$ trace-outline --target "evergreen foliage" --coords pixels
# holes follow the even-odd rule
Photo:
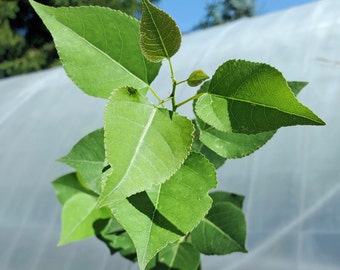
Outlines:
[[[205,18],[194,28],[197,29],[206,28],[227,22],[233,21],[239,19],[243,17],[250,17],[254,16],[255,12],[255,0],[218,0],[206,5],[206,13]]]

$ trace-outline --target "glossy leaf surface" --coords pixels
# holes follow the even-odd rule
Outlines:
[[[177,171],[189,153],[193,138],[194,128],[190,120],[175,113],[170,118],[170,112],[165,109],[160,109],[150,104],[146,99],[136,91],[127,88],[123,88],[113,92],[105,111],[105,145],[108,163],[113,167],[112,173],[108,178],[102,194],[100,198],[100,205],[107,205],[112,208],[117,201],[124,199],[136,193],[149,189],[153,186],[164,182]]]
[[[212,207],[204,219],[193,231],[191,235],[192,244],[202,253],[208,255],[223,255],[235,252],[247,252],[245,248],[246,232],[246,223],[244,215],[240,207],[243,201],[243,197],[237,198],[228,194],[226,196],[220,195],[213,196],[214,202]]]
[[[298,102],[281,73],[274,68],[268,65],[260,63],[256,63],[240,60],[232,60],[226,62],[218,68],[211,80],[207,94],[200,97],[196,104],[195,110],[197,114],[203,121],[217,129],[227,132],[244,133],[248,134],[259,133],[267,131],[275,130],[283,126],[298,125],[324,125],[324,122],[305,106]],[[210,115],[205,114],[207,106],[214,109],[220,107],[223,113],[218,110],[213,110]],[[222,99],[227,100],[227,106],[214,105]],[[223,129],[218,121],[216,125],[216,118],[225,123]],[[229,120],[225,122],[226,114]]]
[[[168,181],[145,192],[136,194],[123,201],[118,202],[112,206],[113,213],[118,221],[126,230],[134,242],[136,249],[140,268],[143,269],[156,254],[168,244],[174,242],[184,235],[191,231],[203,218],[210,208],[212,201],[207,192],[216,186],[216,175],[214,167],[201,155],[196,153],[192,153],[181,167]]]
[[[42,5],[33,1],[29,1],[51,33],[53,37],[61,60],[68,76],[86,93],[97,97],[108,98],[112,90],[124,86],[131,86],[137,88],[145,88],[149,85],[158,73],[161,64],[151,63],[144,58],[139,45],[140,37],[139,26],[139,22],[135,19],[121,12],[96,6],[78,7],[70,7],[54,8]]]
[[[97,219],[107,218],[111,215],[110,211],[106,208],[97,208],[97,198],[98,197],[83,193],[81,194],[77,194],[73,196],[64,204],[62,212],[62,229],[60,239],[58,245],[63,245],[72,242],[84,239],[96,235],[92,225]]]
[[[147,270],[176,270],[180,269],[191,270],[195,270],[199,269],[200,263],[200,253],[189,243],[185,242],[177,243],[170,244],[158,253],[146,267]]]
[[[64,157],[60,159],[60,161],[74,168],[78,171],[81,176],[81,179],[85,186],[98,194],[101,192],[101,187],[102,171],[104,167],[105,154],[104,145],[104,129],[100,129],[90,133],[80,140],[72,149],[69,154]]]
[[[142,51],[146,58],[153,62],[157,62],[161,61],[165,58],[169,58],[175,54],[179,50],[181,43],[181,34],[179,29],[175,21],[166,13],[154,5],[148,0],[142,0],[142,7],[141,32],[141,45]]]

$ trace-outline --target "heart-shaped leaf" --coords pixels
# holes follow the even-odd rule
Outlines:
[[[202,219],[208,211],[211,205],[212,201],[207,192],[216,186],[216,175],[214,167],[201,155],[197,153],[192,153],[187,159],[182,166],[168,181],[145,192],[136,194],[130,197],[126,200],[115,203],[112,208],[115,217],[126,230],[135,244],[140,268],[143,269],[156,254],[168,244],[174,242],[184,235],[191,231]]]
[[[95,131],[90,133],[80,140],[72,149],[69,154],[59,160],[64,163],[76,169],[81,176],[81,180],[85,186],[100,195],[101,190],[101,186],[102,172],[104,165],[105,156],[104,143],[104,129],[99,129]]]
[[[176,242],[167,246],[156,255],[149,263],[146,268],[148,270],[169,270],[173,269],[174,270],[178,269],[193,270],[198,270],[200,265],[200,254],[190,243],[184,242]]]
[[[158,8],[154,5],[148,0],[142,0],[142,7],[141,32],[141,45],[142,51],[145,57],[151,61],[156,62],[162,61],[165,58],[169,58],[175,54],[179,50],[181,43],[181,34],[179,29],[175,21],[165,12]]]
[[[175,113],[170,118],[170,111],[164,109],[160,109],[150,104],[146,99],[136,91],[127,88],[124,88],[114,91],[109,101],[105,111],[105,144],[107,160],[113,169],[111,174],[108,178],[105,186],[99,200],[101,205],[114,206],[116,202],[132,195],[150,188],[154,185],[162,183],[175,173],[182,164],[189,153],[193,139],[194,128],[190,120]]]
[[[152,63],[143,57],[139,44],[140,40],[139,23],[137,20],[121,12],[96,6],[61,8],[54,8],[42,5],[34,1],[30,0],[31,4],[51,33],[53,37],[61,60],[68,76],[85,92],[90,95],[98,97],[108,98],[112,90],[124,86],[130,86],[138,89],[148,87],[159,71],[160,64]]]
[[[102,219],[110,217],[111,213],[109,209],[105,208],[97,208],[97,197],[89,195],[90,194],[81,193],[73,196],[65,202],[62,211],[62,229],[60,239],[58,245],[63,245],[72,242],[84,239],[96,235],[92,225],[97,219]]]
[[[260,63],[256,63],[240,60],[232,60],[228,61],[218,68],[211,80],[207,94],[201,96],[197,102],[195,108],[196,114],[205,122],[219,131],[252,134],[275,130],[283,126],[298,125],[324,125],[324,122],[306,107],[297,101],[293,93],[281,73],[274,68],[268,65]],[[221,105],[223,99],[228,101]]]

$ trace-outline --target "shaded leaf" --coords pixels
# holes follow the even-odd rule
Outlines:
[[[324,125],[324,122],[305,106],[298,102],[281,73],[274,68],[266,64],[256,63],[240,60],[232,60],[226,62],[218,68],[211,80],[207,94],[200,97],[196,104],[195,109],[197,115],[208,124],[217,129],[221,129],[220,123],[216,124],[216,118],[223,122],[227,113],[229,118],[224,127],[230,127],[230,130],[223,129],[222,131],[251,134],[274,130],[283,126],[298,125]],[[219,102],[221,98],[227,100],[227,106],[221,106],[222,113],[218,111],[212,111],[210,115],[205,115],[206,110],[205,107],[218,108],[214,103]]]
[[[138,89],[148,87],[159,71],[160,64],[151,63],[144,58],[139,45],[140,37],[139,26],[139,22],[135,19],[121,12],[96,6],[51,8],[30,0],[31,4],[51,33],[54,39],[59,55],[67,74],[74,82],[80,88],[88,94],[97,97],[108,98],[112,90],[124,86],[130,86]]]
[[[194,87],[199,85],[203,82],[209,78],[209,77],[204,71],[200,70],[194,70],[190,75],[187,82],[189,86]]]
[[[104,145],[104,129],[99,129],[95,131],[90,133],[81,139],[71,150],[68,155],[58,160],[74,168],[78,171],[81,176],[82,183],[84,183],[86,187],[90,189],[98,194],[101,192],[101,187],[102,171],[104,167],[105,154]]]
[[[110,210],[106,208],[97,208],[97,197],[93,196],[84,193],[80,193],[73,196],[65,202],[62,211],[62,229],[60,239],[58,245],[63,245],[72,242],[81,240],[96,235],[92,225],[97,219],[107,218],[111,216]]]
[[[244,200],[244,196],[232,193],[221,191],[216,191],[209,194],[210,196],[213,200],[213,206],[214,206],[220,203],[224,203],[229,202],[235,205],[241,209],[242,209]]]
[[[199,139],[199,133],[200,131],[196,124],[195,126],[195,137],[194,141],[192,145],[192,150],[193,152],[197,152],[203,154],[215,167],[217,169],[223,165],[225,163],[226,159],[227,158],[222,157],[212,150],[210,149],[202,143]],[[192,122],[195,124],[195,121]]]
[[[208,191],[216,186],[216,175],[214,167],[201,155],[197,153],[192,153],[187,159],[182,166],[168,181],[145,192],[136,194],[123,201],[118,202],[111,207],[115,217],[126,230],[135,244],[140,268],[143,269],[152,258],[162,249],[168,244],[174,242],[184,235],[191,231],[202,219],[208,211],[211,205],[212,201],[208,195]]]
[[[131,239],[126,232],[114,218],[109,219],[101,219],[94,222],[93,226],[95,230],[97,238],[104,242],[110,250],[111,255],[119,251],[122,256],[132,261],[136,261],[137,257],[136,258],[136,253],[134,245]]]
[[[245,248],[246,230],[246,223],[244,215],[242,211],[238,206],[231,202],[219,202],[214,204],[207,215],[203,220],[191,233],[191,241],[195,248],[202,253],[208,255],[223,255],[235,252],[247,252]]]
[[[177,243],[170,244],[160,251],[149,263],[146,268],[148,270],[179,270],[183,269],[188,270],[195,270],[199,269],[200,263],[200,254],[190,243],[184,242],[175,242]]]
[[[94,193],[87,189],[83,187],[79,181],[76,173],[69,173],[53,181],[52,184],[55,190],[56,195],[59,201],[62,205],[64,205],[66,201],[76,194],[83,193],[87,193],[90,195],[95,195]]]
[[[240,158],[249,155],[264,145],[274,135],[275,131],[249,135],[237,133],[227,133],[219,131],[205,123],[195,113],[196,117],[195,123],[196,129],[196,137],[200,140],[194,144],[193,147],[199,147],[201,152],[209,158],[216,168],[217,168],[225,163],[226,159],[235,158]],[[204,83],[199,89],[198,94],[206,93],[209,89],[211,81],[209,80]],[[193,103],[193,107],[196,108],[197,99]],[[206,149],[202,144],[206,146],[209,150]]]
[[[160,9],[154,5],[148,0],[142,0],[142,14],[140,30],[141,34],[141,48],[143,53],[145,57],[151,61],[156,62],[162,61],[165,58],[169,58],[175,54],[179,50],[181,43],[181,34],[179,29],[175,21],[165,12]]]
[[[240,158],[248,155],[252,153],[260,148],[272,138],[276,131],[272,131],[255,134],[247,135],[249,134],[229,133],[225,133],[217,130],[204,123],[200,120],[196,119],[198,126],[200,130],[200,141],[213,151],[219,155],[223,157],[228,159],[235,158]]]
[[[100,205],[107,205],[111,207],[118,201],[134,194],[150,188],[165,181],[177,171],[189,153],[193,138],[194,128],[190,120],[175,113],[170,117],[170,112],[165,109],[159,109],[148,103],[145,97],[141,96],[138,92],[130,93],[126,87],[113,92],[105,111],[105,144],[108,163],[113,167],[112,173],[108,178],[105,186],[100,198]]]
[[[287,81],[288,85],[296,97],[302,89],[309,84],[308,83],[308,82],[292,81]]]

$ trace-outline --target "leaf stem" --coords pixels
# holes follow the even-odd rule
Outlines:
[[[172,108],[173,112],[175,112],[177,108],[176,102],[175,99],[176,88],[178,83],[177,82],[175,79],[174,73],[172,65],[170,58],[167,58],[169,64],[171,77],[172,83],[172,91],[168,99],[171,99],[172,103]]]
[[[177,85],[179,85],[187,82],[189,80],[188,79],[181,81],[177,82]]]
[[[196,94],[196,95],[191,97],[184,101],[176,105],[177,108],[193,100],[197,99],[204,94],[206,93],[198,93],[200,94]]]
[[[163,104],[162,101],[162,100],[153,88],[149,85],[149,88],[151,92],[155,97],[158,101],[160,103],[158,104]]]

